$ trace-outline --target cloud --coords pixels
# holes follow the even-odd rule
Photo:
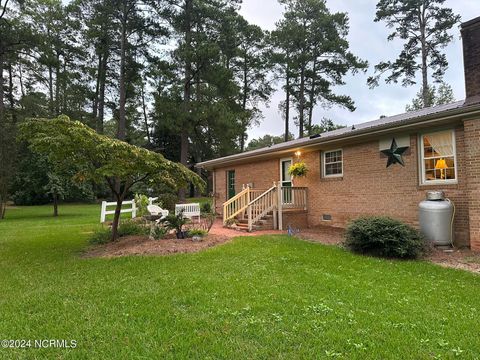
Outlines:
[[[350,125],[377,119],[381,115],[394,115],[404,112],[405,107],[419,90],[419,85],[406,88],[398,84],[389,84],[381,83],[379,87],[372,90],[366,84],[366,79],[372,72],[373,66],[381,60],[395,60],[403,44],[399,41],[387,42],[388,30],[383,22],[377,23],[373,22],[377,0],[328,0],[327,4],[332,12],[340,11],[349,13],[350,25],[349,41],[352,52],[361,58],[369,61],[370,69],[366,74],[349,75],[346,79],[346,85],[336,88],[338,93],[349,95],[354,99],[357,109],[353,112],[337,107],[326,110],[318,106],[314,111],[314,122],[318,123],[322,117],[329,117],[339,124]],[[258,25],[267,30],[275,29],[275,22],[282,18],[283,7],[275,0],[244,0],[240,13],[250,22]],[[463,67],[462,47],[459,28],[455,28],[451,31],[455,39],[445,50],[449,64],[444,80],[452,86],[456,100],[465,98]],[[279,134],[283,133],[284,126],[282,118],[278,111],[278,103],[284,99],[284,94],[280,89],[273,95],[269,106],[262,106],[264,118],[260,125],[249,130],[249,140],[267,134]],[[445,6],[450,7],[466,21],[480,14],[477,1],[463,0],[446,0]],[[298,131],[291,120],[290,131]]]

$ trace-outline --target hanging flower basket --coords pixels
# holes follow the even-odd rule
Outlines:
[[[289,167],[288,172],[292,177],[305,177],[307,174],[309,170],[305,163],[303,162],[297,162]]]

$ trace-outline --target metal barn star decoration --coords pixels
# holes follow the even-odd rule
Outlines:
[[[404,162],[402,156],[402,155],[408,148],[408,146],[402,147],[398,147],[395,138],[392,139],[392,145],[391,143],[390,149],[382,150],[380,151],[388,157],[387,166],[386,164],[387,169],[390,165],[397,163],[403,165],[404,167]]]

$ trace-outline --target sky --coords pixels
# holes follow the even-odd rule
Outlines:
[[[389,116],[405,112],[405,107],[418,92],[420,85],[415,85],[411,87],[404,87],[400,84],[386,84],[383,80],[377,88],[371,89],[366,85],[367,77],[373,74],[373,66],[381,61],[395,60],[402,47],[402,43],[398,41],[388,42],[387,38],[389,31],[383,22],[374,22],[376,4],[378,0],[327,0],[327,5],[332,13],[339,11],[348,13],[350,21],[350,30],[348,38],[350,45],[350,50],[356,55],[369,62],[369,70],[364,74],[349,75],[345,79],[346,85],[335,88],[338,93],[351,96],[355,103],[356,109],[354,113],[336,106],[329,109],[318,107],[314,110],[313,122],[318,124],[323,117],[331,118],[335,123],[345,125],[352,125],[376,119],[383,115]],[[249,22],[257,25],[266,30],[273,30],[277,21],[282,18],[283,7],[275,0],[244,0],[240,12]],[[452,86],[456,100],[461,100],[465,98],[462,49],[459,26],[450,30],[455,39],[445,50],[449,64],[444,80]],[[284,125],[277,105],[284,99],[283,91],[277,90],[273,95],[268,105],[261,107],[264,118],[259,125],[248,130],[249,140],[268,134],[273,135],[279,135],[283,133]],[[462,21],[467,21],[480,15],[480,3],[476,0],[445,0],[445,6],[453,9],[456,14],[461,14]],[[290,119],[290,129],[297,137],[298,131]]]

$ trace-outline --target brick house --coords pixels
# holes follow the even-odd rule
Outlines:
[[[196,166],[212,171],[215,205],[216,212],[223,215],[225,223],[233,219],[243,219],[244,226],[250,229],[270,218],[273,226],[284,229],[289,225],[300,227],[323,225],[342,227],[351,219],[364,215],[389,215],[418,227],[418,203],[424,199],[427,190],[443,190],[455,204],[454,241],[457,246],[467,246],[480,251],[480,17],[462,24],[462,30],[466,92],[466,100],[380,119],[264,148],[203,162]],[[287,171],[290,165],[301,160],[310,169],[306,177],[291,178]],[[382,151],[394,148],[393,140],[404,152],[398,157],[403,163],[387,167],[388,156]]]

